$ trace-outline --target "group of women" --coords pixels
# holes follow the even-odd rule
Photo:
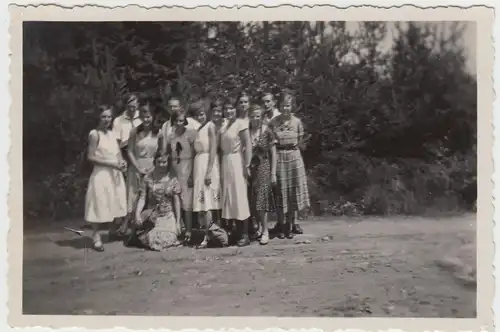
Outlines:
[[[210,240],[215,238],[223,245],[228,245],[228,234],[236,234],[239,247],[249,245],[253,234],[263,246],[268,243],[270,230],[279,238],[290,238],[303,232],[296,222],[297,213],[309,207],[309,196],[305,168],[301,153],[304,143],[304,130],[301,120],[293,115],[294,97],[289,93],[282,93],[277,110],[276,101],[271,92],[254,99],[247,93],[242,93],[236,98],[213,99],[208,108],[201,106],[192,108],[190,117],[180,98],[171,97],[168,102],[170,119],[162,122],[163,114],[154,112],[148,103],[140,101],[134,93],[125,97],[125,111],[112,122],[112,108],[104,107],[99,108],[100,121],[98,127],[90,132],[87,155],[94,168],[89,180],[85,208],[85,220],[93,225],[93,246],[98,251],[103,251],[102,231],[99,226],[104,223],[114,223],[111,234],[126,234],[126,243],[160,251],[170,247],[191,243],[193,213],[197,213],[204,235],[199,248],[206,248]],[[268,229],[268,216],[269,212],[276,212],[278,222],[273,230]]]

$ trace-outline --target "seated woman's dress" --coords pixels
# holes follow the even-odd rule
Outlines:
[[[145,207],[141,214],[142,225],[137,230],[137,240],[144,246],[152,250],[160,251],[179,244],[178,239],[178,233],[173,203],[175,195],[179,196],[181,192],[181,188],[177,179],[168,174],[159,180],[155,180],[150,172],[144,177],[139,190],[139,197],[146,199]]]

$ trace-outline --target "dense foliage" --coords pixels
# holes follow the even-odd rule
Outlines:
[[[436,30],[436,24],[412,23],[394,27],[398,30],[392,48],[382,52],[379,46],[386,39],[387,27],[384,22],[362,22],[356,33],[350,33],[343,22],[178,22],[48,23],[24,24],[24,69],[23,139],[25,216],[56,218],[82,215],[87,176],[81,165],[88,132],[98,121],[92,110],[98,104],[113,103],[126,91],[138,91],[145,94],[160,107],[171,92],[181,93],[190,103],[225,91],[236,92],[244,88],[256,94],[264,88],[295,90],[297,97],[297,112],[311,136],[304,154],[309,176],[313,207],[316,213],[328,211],[335,214],[361,214],[420,213],[434,207],[449,209],[472,208],[476,194],[476,79],[466,71],[464,51],[460,45],[462,26],[454,23],[445,37]]]

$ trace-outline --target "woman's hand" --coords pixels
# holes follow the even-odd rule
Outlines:
[[[251,177],[251,168],[250,166],[246,166],[245,169],[244,175],[246,179],[250,179]]]
[[[276,185],[277,181],[277,179],[276,174],[272,174],[271,177],[271,183],[274,187]]]
[[[209,174],[205,175],[205,177],[204,182],[206,186],[210,186],[212,182],[211,180],[211,176]]]

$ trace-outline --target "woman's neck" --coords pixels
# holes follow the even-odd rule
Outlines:
[[[260,127],[259,123],[250,123],[249,129],[251,130],[249,131],[256,132],[259,128]]]
[[[166,169],[156,168],[153,171],[153,176],[156,178],[161,178],[163,177],[168,173]]]
[[[102,133],[107,133],[108,129],[109,131],[108,127],[100,126],[98,126],[97,130],[104,132]]]

